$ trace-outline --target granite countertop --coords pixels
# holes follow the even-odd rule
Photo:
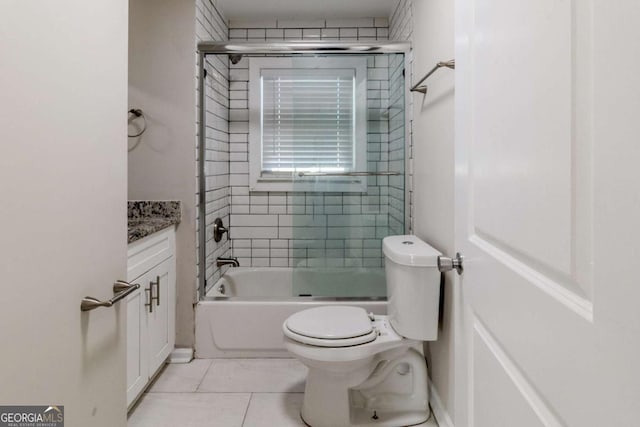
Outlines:
[[[156,232],[179,223],[181,219],[181,206],[179,201],[128,201],[128,244],[136,241]]]

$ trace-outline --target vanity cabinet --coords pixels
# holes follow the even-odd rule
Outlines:
[[[130,406],[146,387],[165,361],[173,349],[175,341],[175,306],[176,302],[175,257],[175,231],[173,226],[129,244],[128,251],[128,265],[127,282],[140,284],[140,289],[129,296],[126,301],[127,317],[127,404]]]

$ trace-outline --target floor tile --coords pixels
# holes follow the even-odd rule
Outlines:
[[[432,416],[428,421],[420,425],[420,426],[427,427],[438,427],[438,424],[434,417]]]
[[[168,364],[164,370],[154,382],[148,391],[151,392],[195,392],[198,386],[201,382],[211,364],[212,360],[208,359],[195,359],[187,364]]]
[[[216,359],[213,363],[199,387],[198,392],[304,392],[304,382],[308,369],[296,359]]]
[[[305,426],[300,417],[300,412],[302,405],[303,397],[303,393],[254,393],[251,398],[243,426],[246,427],[303,427]]]
[[[247,393],[234,393],[230,394],[218,393],[150,393],[144,395],[141,401],[130,417],[128,423],[128,427],[237,427],[241,427],[251,395]]]
[[[307,368],[295,359],[219,359],[213,360],[197,359],[188,364],[168,365],[141,400],[129,418],[128,427],[305,427],[299,415],[303,400],[304,382]],[[433,417],[422,427],[438,427],[437,423]]]

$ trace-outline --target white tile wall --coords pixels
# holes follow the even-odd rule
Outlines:
[[[229,39],[254,40],[310,39],[323,40],[387,40],[389,36],[389,23],[388,18],[378,18],[336,19],[317,19],[305,20],[301,19],[291,20],[275,20],[246,21],[230,20],[229,25]]]
[[[223,272],[215,267],[215,257],[237,255],[242,265],[253,266],[329,265],[334,266],[382,266],[381,237],[403,232],[404,206],[403,178],[369,177],[369,190],[366,194],[340,193],[250,193],[248,189],[248,72],[246,59],[234,66],[224,57],[209,56],[207,63],[207,154],[206,158],[207,194],[206,224],[207,228],[207,282],[211,287]],[[249,40],[276,40],[289,39],[322,40],[383,40],[390,39],[411,40],[411,0],[401,0],[391,19],[381,18],[298,20],[230,21],[228,25],[211,0],[197,0],[196,33],[199,40]],[[392,109],[387,118],[379,113],[391,103],[399,102],[397,91],[404,63],[400,57],[391,60],[381,57],[369,59],[369,123],[368,144],[369,170],[403,170],[401,145],[404,134],[403,114]],[[211,228],[214,219],[219,216],[231,226],[230,243],[225,239],[219,244],[213,242]]]
[[[235,65],[230,63],[230,142],[231,234],[234,255],[239,257],[242,266],[301,266],[324,265],[342,267],[368,266],[382,267],[381,238],[389,234],[393,224],[393,233],[398,233],[398,221],[402,221],[404,213],[401,189],[404,177],[390,183],[389,177],[369,177],[367,193],[250,192],[248,185],[248,60],[245,58]],[[390,96],[390,85],[398,82],[402,76],[402,60],[389,61],[388,57],[372,56],[368,59],[368,170],[390,171],[390,160],[397,161],[392,166],[404,171],[404,164],[398,161],[399,125],[394,122],[395,129],[390,129],[391,115],[386,114]],[[231,40],[280,39],[337,39],[346,40],[387,39],[389,34],[388,18],[364,18],[297,21],[280,20],[251,22],[230,21],[229,35]],[[399,116],[396,112],[393,118],[398,120]],[[389,142],[392,135],[395,145]]]
[[[394,170],[403,170],[405,166],[406,130],[405,118],[407,113],[405,109],[405,84],[404,73],[405,61],[401,55],[391,56],[389,67],[389,90],[390,94],[389,127],[389,169]],[[392,234],[403,234],[405,218],[405,176],[390,176],[389,181],[389,229]]]
[[[206,207],[205,224],[207,232],[206,251],[206,270],[205,277],[209,285],[213,284],[223,272],[215,266],[215,258],[219,256],[228,256],[231,252],[231,242],[225,239],[218,243],[213,240],[212,226],[215,218],[220,217],[228,225],[230,209],[230,177],[229,122],[229,62],[227,58],[222,56],[208,56],[205,67],[207,71],[206,84],[206,154],[205,161],[206,189]],[[196,32],[197,42],[205,40],[228,40],[228,30],[227,21],[221,14],[216,6],[216,1],[208,0],[196,0]],[[196,75],[196,87],[199,79]]]
[[[402,41],[412,41],[413,25],[413,0],[398,0],[397,5],[389,21],[390,39]]]
[[[389,25],[390,39],[394,40],[413,41],[413,0],[399,0],[395,9],[390,19]],[[409,186],[408,190],[409,200],[409,232],[412,233],[414,229],[413,222],[414,215],[413,204],[413,190],[414,186],[413,173],[413,137],[412,126],[413,120],[412,116],[413,106],[413,97],[409,94],[409,105],[406,113],[408,116],[410,134],[408,155],[410,164],[408,172],[409,176]],[[415,81],[413,70],[413,58],[410,54],[408,69],[406,73],[406,78],[411,82]],[[390,124],[392,134],[399,131],[399,127],[395,124],[395,120],[391,116]],[[399,82],[392,79],[389,85],[394,86]],[[390,140],[395,140],[393,135]],[[390,75],[394,75],[393,70]],[[395,213],[390,215],[395,217]],[[395,69],[392,65],[391,70]]]

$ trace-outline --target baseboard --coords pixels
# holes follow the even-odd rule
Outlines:
[[[429,381],[430,402],[432,407],[433,413],[438,423],[438,427],[455,427],[453,423],[436,390],[431,381]]]
[[[175,348],[170,354],[167,363],[175,364],[188,363],[193,360],[193,356],[194,352],[193,348]]]

